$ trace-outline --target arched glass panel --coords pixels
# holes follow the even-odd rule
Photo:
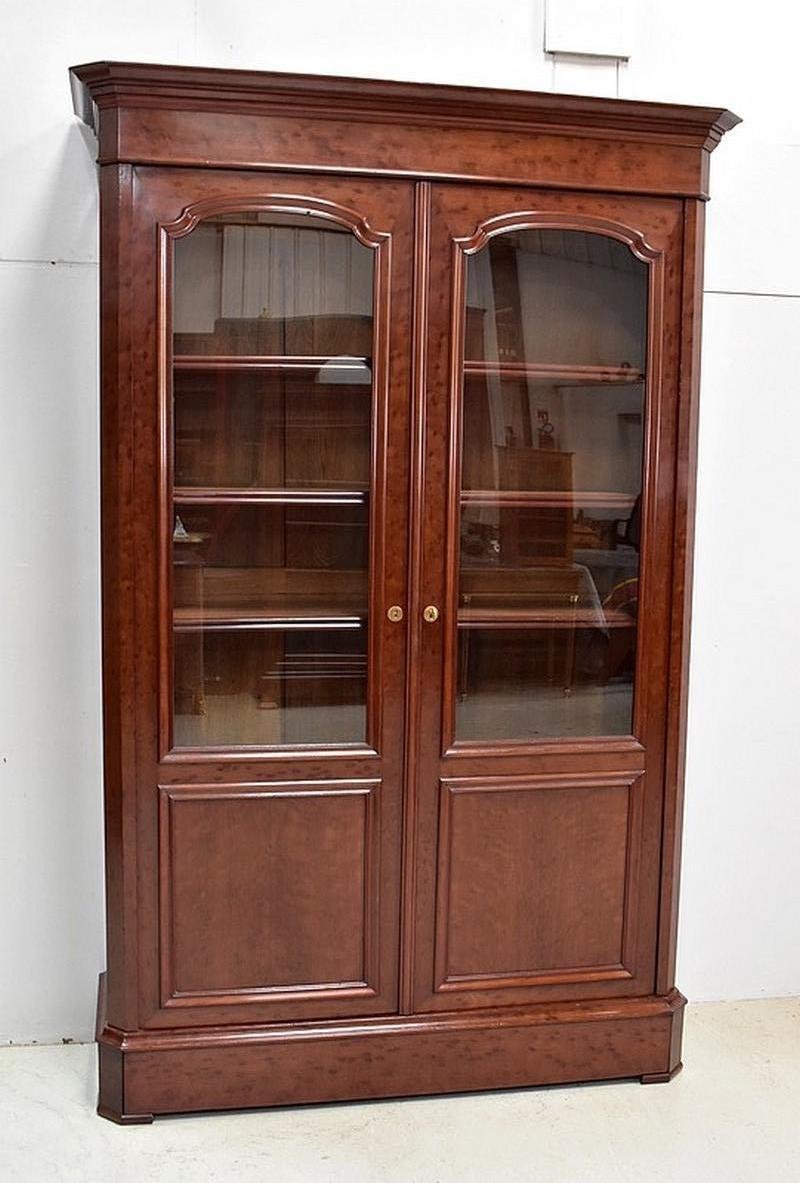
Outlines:
[[[361,743],[366,739],[367,627],[373,328],[373,250],[359,242],[347,227],[309,214],[264,212],[225,214],[204,221],[174,245],[173,318],[173,413],[174,469],[173,512],[174,744],[179,747]]]
[[[468,256],[463,387],[456,733],[457,740],[516,740],[631,733],[636,652],[643,449],[648,267],[624,243],[604,235],[575,230],[529,229],[493,236],[483,248]]]

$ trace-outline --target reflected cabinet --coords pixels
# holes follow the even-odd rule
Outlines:
[[[99,62],[72,70],[77,111],[98,133],[101,196],[103,607],[108,968],[99,991],[100,1114],[121,1122],[150,1121],[154,1114],[631,1077],[666,1082],[679,1068],[683,1001],[673,978],[685,715],[703,217],[710,151],[737,119],[724,110],[498,91]]]

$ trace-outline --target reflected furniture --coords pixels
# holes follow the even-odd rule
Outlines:
[[[723,110],[516,92],[98,62],[72,70],[76,110],[97,131],[101,200],[103,626],[108,971],[101,978],[98,1017],[101,1114],[119,1122],[150,1121],[155,1114],[633,1077],[665,1082],[679,1069],[683,1000],[673,981],[684,744],[703,223],[709,153],[737,118]]]

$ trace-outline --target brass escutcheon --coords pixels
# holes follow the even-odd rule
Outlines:
[[[426,622],[431,623],[436,622],[439,618],[439,611],[437,607],[433,605],[428,605],[423,612],[423,617]]]
[[[392,622],[397,622],[402,621],[404,614],[402,607],[398,605],[393,605],[387,609],[387,617]]]

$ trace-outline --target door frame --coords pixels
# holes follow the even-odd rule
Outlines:
[[[404,748],[406,616],[400,623],[387,618],[390,604],[405,605],[408,460],[408,402],[413,182],[245,171],[132,167],[128,233],[119,246],[130,298],[127,382],[130,388],[130,422],[119,430],[119,448],[132,447],[134,459],[127,471],[125,522],[137,557],[134,586],[118,589],[133,604],[129,627],[136,638],[136,661],[129,671],[136,728],[130,759],[134,792],[126,806],[134,811],[125,856],[136,870],[138,892],[125,894],[128,947],[134,931],[137,970],[136,1025],[148,1029],[347,1018],[394,1013],[397,1008]],[[187,232],[208,211],[305,208],[346,224],[383,258],[382,284],[376,282],[376,328],[384,373],[373,388],[372,468],[376,506],[370,510],[370,687],[367,707],[374,724],[365,744],[295,745],[273,749],[237,748],[171,749],[164,723],[170,707],[170,679],[164,675],[169,652],[169,492],[171,471],[169,404],[169,236]],[[180,991],[174,973],[172,860],[174,823],[187,803],[278,799],[301,802],[326,798],[364,801],[363,818],[353,839],[362,851],[364,884],[364,975],[349,982],[298,983],[297,987]]]
[[[419,318],[426,324],[426,352],[416,360],[413,478],[410,614],[409,744],[416,744],[408,760],[402,1006],[406,1012],[530,1004],[549,1001],[651,994],[655,987],[659,910],[659,883],[669,690],[670,626],[677,440],[683,244],[683,201],[538,189],[516,186],[421,182],[417,189]],[[502,230],[524,227],[570,228],[612,234],[649,265],[643,536],[633,735],[493,743],[452,742],[452,704],[455,688],[455,604],[457,593],[460,398],[465,258]],[[543,787],[554,780],[566,786],[629,784],[622,952],[619,964],[547,971],[527,976],[502,973],[481,982],[448,982],[444,967],[446,943],[446,854],[453,792]],[[426,624],[420,616],[428,603],[442,608],[438,624]],[[444,566],[435,562],[436,553],[448,555]]]

